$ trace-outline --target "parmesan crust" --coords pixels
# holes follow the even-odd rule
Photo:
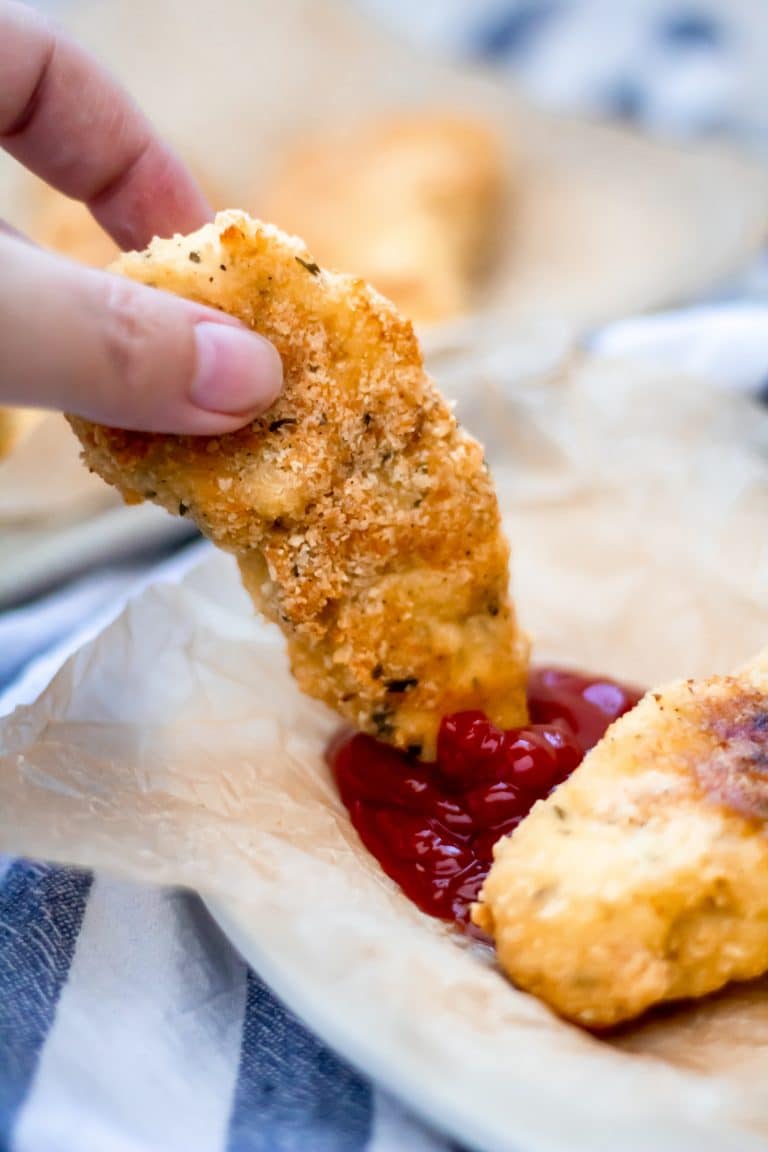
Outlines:
[[[518,629],[508,591],[508,552],[493,486],[479,445],[462,430],[428,376],[410,323],[363,281],[320,269],[301,241],[237,212],[225,212],[192,236],[153,241],[146,252],[123,255],[114,267],[121,274],[224,310],[273,341],[283,359],[286,387],[269,412],[234,434],[210,438],[125,432],[72,418],[87,464],[131,500],[149,499],[194,520],[205,535],[237,556],[244,582],[259,609],[285,631],[294,674],[303,690],[327,703],[358,728],[427,758],[434,756],[439,719],[448,712],[480,707],[500,726],[524,723],[528,643]]]

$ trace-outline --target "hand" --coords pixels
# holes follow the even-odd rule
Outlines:
[[[114,426],[160,432],[222,434],[242,426],[272,403],[282,386],[282,366],[273,346],[224,314],[104,272],[87,269],[36,248],[0,221],[0,403],[61,409]],[[155,134],[150,124],[118,85],[94,60],[29,8],[0,0],[0,146],[63,193],[84,202],[96,219],[122,248],[143,248],[152,236],[192,231],[212,217],[207,201],[177,156]]]

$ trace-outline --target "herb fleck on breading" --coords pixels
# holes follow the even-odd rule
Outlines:
[[[307,261],[296,255],[295,260],[309,272],[314,276],[320,275],[321,270],[320,266],[314,261]]]
[[[417,686],[419,682],[418,677],[412,676],[398,678],[385,681],[385,686],[388,693],[396,694],[403,693],[412,688]]]

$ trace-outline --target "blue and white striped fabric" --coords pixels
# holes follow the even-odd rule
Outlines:
[[[315,1038],[278,1002],[229,945],[196,897],[176,891],[147,889],[96,876],[19,861],[0,861],[0,1152],[431,1152],[456,1147],[430,1132]],[[422,0],[358,0],[416,37],[437,47],[489,57],[514,74],[532,94],[547,102],[639,120],[655,129],[688,134],[727,129],[738,135],[765,138],[767,112],[768,30],[760,5],[732,5],[726,0],[700,0],[679,8],[659,0]],[[6,688],[4,700],[28,698],[45,671],[45,663],[13,685],[8,681],[30,657],[103,610],[113,594],[124,594],[136,574],[110,574],[111,586],[90,580],[41,606],[0,620],[0,689]],[[665,330],[667,352],[691,347],[689,319]],[[768,376],[768,347],[759,346],[745,374]],[[641,350],[647,334],[641,323],[629,334]],[[52,671],[63,653],[57,651],[47,663]]]
[[[4,875],[0,899],[0,1147],[21,1152],[301,1152],[390,1152],[410,1148],[431,1152],[449,1146],[427,1134],[361,1076],[327,1049],[276,1001],[264,984],[236,955],[195,896],[172,890],[154,890],[38,864],[13,862]]]
[[[642,123],[647,129],[687,136],[723,131],[765,143],[768,122],[768,28],[762,3],[735,3],[731,0],[557,0],[422,0],[417,4],[387,0],[357,0],[361,6],[402,29],[417,42],[456,55],[469,55],[491,61],[510,72],[527,93],[548,106],[608,115]]]

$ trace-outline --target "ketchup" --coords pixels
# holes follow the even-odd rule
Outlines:
[[[364,734],[346,734],[332,745],[327,755],[342,798],[361,840],[405,894],[425,912],[472,929],[468,913],[491,866],[493,843],[514,830],[536,801],[549,795],[579,764],[588,750],[600,739],[611,722],[635,706],[643,692],[608,679],[556,668],[532,669],[528,687],[530,724],[503,732],[477,710],[445,716],[439,729],[436,763],[422,763]]]

